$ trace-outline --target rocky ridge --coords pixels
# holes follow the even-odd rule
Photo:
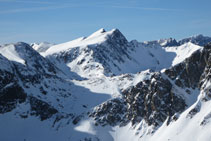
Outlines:
[[[199,93],[194,93],[195,89],[207,94],[203,97],[204,102],[210,99],[209,93],[210,87],[205,88],[205,84],[209,79],[210,70],[209,72],[210,65],[209,61],[210,57],[210,45],[206,45],[203,50],[199,50],[195,52],[188,58],[184,62],[165,70],[160,71],[162,72],[152,72],[151,77],[147,80],[141,81],[136,85],[128,88],[122,91],[122,99],[113,99],[102,104],[94,109],[90,116],[94,118],[97,124],[105,125],[108,124],[112,126],[117,125],[124,125],[127,123],[132,122],[133,125],[139,124],[141,121],[145,121],[149,126],[153,125],[154,129],[160,126],[168,119],[168,124],[172,121],[177,120],[180,114],[191,105],[186,101],[186,97],[190,96],[199,95]],[[199,111],[197,107],[189,112],[190,116],[194,116]],[[151,131],[154,132],[155,130]]]

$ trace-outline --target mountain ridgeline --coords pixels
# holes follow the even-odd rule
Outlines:
[[[172,38],[153,41],[139,42],[135,40],[128,41],[122,33],[117,29],[107,31],[101,29],[87,37],[82,37],[69,42],[57,45],[45,42],[38,44],[37,43],[29,44],[21,42],[13,44],[0,45],[0,123],[1,125],[0,130],[2,134],[0,140],[4,140],[8,141],[13,140],[48,140],[103,141],[112,140],[116,141],[129,140],[139,141],[146,140],[160,140],[164,141],[173,140],[211,140],[211,134],[210,130],[211,126],[211,55],[211,37],[200,35],[190,37],[178,41]],[[10,131],[14,131],[14,136],[9,136]],[[29,134],[24,134],[25,130]]]

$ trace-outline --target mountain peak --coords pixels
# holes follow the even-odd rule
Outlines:
[[[26,49],[28,53],[29,48],[30,50],[31,48],[27,43],[21,42],[17,42],[19,43],[11,44],[7,44],[1,47],[0,50],[0,54],[1,54],[6,58],[11,61],[13,61],[23,64],[25,64],[25,61],[23,56],[25,56]]]
[[[42,42],[40,43],[32,43],[31,46],[33,49],[41,53],[42,52],[46,51],[47,49],[54,45],[54,44],[46,42]]]
[[[120,30],[116,28],[115,28],[110,31],[114,32],[120,32]]]
[[[211,43],[211,37],[205,36],[201,34],[200,34],[187,38],[180,40],[179,43],[180,45],[185,43],[190,42],[200,46],[203,46],[209,43],[210,41]]]
[[[120,31],[119,29],[115,28],[110,31],[112,34],[122,34],[123,35]]]
[[[112,29],[112,30],[108,32],[108,34],[111,38],[113,40],[117,40],[121,42],[125,42],[124,43],[128,42],[124,35],[121,33],[119,29],[115,28],[116,29]]]
[[[169,38],[167,39],[162,39],[158,40],[158,42],[161,46],[166,47],[178,46],[180,44],[176,41],[177,40],[173,38]]]
[[[92,38],[98,36],[99,36],[106,32],[107,31],[103,28],[100,29],[93,33],[89,36],[88,37],[88,38]]]
[[[104,35],[102,36],[113,35],[119,35],[123,36],[121,32],[120,33],[119,29],[115,28],[109,31],[107,31],[103,28],[100,29],[93,33],[85,39],[89,39],[94,38]]]
[[[201,38],[206,37],[202,34],[197,34],[191,37],[192,38]]]
[[[97,31],[95,32],[98,32],[103,33],[107,31],[103,28],[101,28]]]
[[[72,49],[73,48],[79,47],[82,48],[86,48],[88,46],[92,45],[96,45],[104,43],[108,41],[111,42],[118,42],[122,44],[124,43],[127,44],[127,40],[121,32],[117,29],[113,29],[109,31],[106,31],[106,30],[102,28],[97,31],[93,33],[89,36],[85,38],[81,38],[71,41],[65,43],[52,46],[46,50],[43,54],[45,56],[52,54],[61,52]]]

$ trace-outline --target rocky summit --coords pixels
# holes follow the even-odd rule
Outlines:
[[[87,37],[83,37],[61,44],[53,44],[46,42],[29,44],[21,42],[10,44],[0,45],[0,131],[1,133],[0,140],[5,141],[22,140],[29,141],[46,140],[95,141],[152,141],[156,140],[163,141],[191,140],[196,141],[200,140],[205,141],[211,140],[211,45],[211,37],[200,35],[178,40],[172,38],[153,41],[139,42],[135,40],[129,41],[126,38],[117,28],[110,31],[104,29],[100,29]]]

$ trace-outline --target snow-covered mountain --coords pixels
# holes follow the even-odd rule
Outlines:
[[[196,35],[188,38],[183,39],[179,41],[178,41],[180,45],[185,43],[189,42],[193,43],[197,45],[204,46],[211,42],[211,37],[205,36],[201,35],[203,34],[198,34],[200,35]]]
[[[162,48],[158,42],[150,42],[140,43],[134,40],[129,43],[124,36],[118,29],[114,29],[110,31],[106,32],[103,28],[88,37],[82,37],[78,39],[65,43],[53,46],[46,50],[42,55],[51,60],[55,59],[65,63],[72,71],[76,72],[82,76],[87,77],[95,75],[101,75],[103,74],[107,76],[118,75],[128,73],[136,73],[147,69],[151,69],[156,71],[161,69],[170,67],[173,61],[174,62],[178,63],[182,61],[191,54],[191,53],[200,48],[200,46],[195,45],[189,42],[182,45],[183,47],[176,49],[178,51],[170,51],[173,49],[166,48]],[[174,52],[179,52],[181,48],[182,51],[186,50],[184,55],[182,56]]]
[[[46,42],[42,42],[40,43],[32,43],[31,46],[34,50],[37,50],[35,51],[42,53],[40,52],[44,52],[49,48],[54,45],[54,44]]]
[[[182,39],[177,41],[177,40],[172,38],[166,39],[162,39],[154,42],[158,42],[161,46],[166,47],[177,46],[182,45],[186,43],[190,42],[196,45],[203,46],[204,46],[211,42],[211,37],[205,36],[202,35],[202,34],[198,34],[200,35],[197,35],[190,37]]]
[[[6,141],[20,140],[34,141],[41,140],[102,141],[126,141],[130,140],[139,141],[151,141],[158,140],[162,141],[175,140],[201,140],[209,141],[211,138],[211,119],[210,100],[211,96],[210,91],[211,86],[210,77],[210,62],[211,44],[209,44],[211,38],[200,35],[178,41],[172,38],[146,42],[128,41],[118,29],[107,31],[101,29],[87,37],[82,37],[66,43],[56,45],[45,42],[38,44],[29,44],[20,42],[15,44],[0,45],[0,130],[1,134],[0,139]]]

